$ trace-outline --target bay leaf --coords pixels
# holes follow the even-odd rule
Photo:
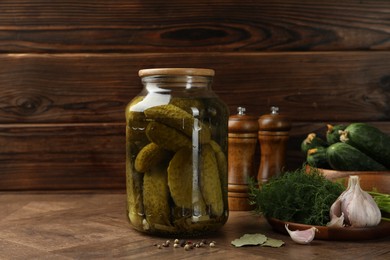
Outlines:
[[[251,245],[260,245],[266,242],[267,241],[267,237],[265,235],[261,234],[246,234],[244,235],[238,239],[233,240],[233,241],[230,243],[236,247],[239,247]]]

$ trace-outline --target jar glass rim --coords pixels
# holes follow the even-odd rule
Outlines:
[[[211,77],[215,75],[215,71],[213,69],[199,68],[153,68],[151,69],[143,69],[139,70],[138,75],[141,77],[149,76],[162,75],[178,75],[197,76],[207,76]]]

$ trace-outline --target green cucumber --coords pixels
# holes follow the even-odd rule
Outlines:
[[[342,124],[336,125],[334,126],[330,124],[327,124],[326,139],[327,143],[330,145],[340,141],[340,137],[341,131],[346,130],[344,129],[348,126]]]
[[[353,171],[383,171],[387,170],[386,167],[367,155],[356,148],[346,143],[340,142],[328,146],[326,153],[328,162],[334,170]]]
[[[302,141],[301,146],[301,150],[304,154],[306,156],[309,149],[315,148],[320,146],[325,147],[327,146],[327,143],[322,139],[315,134],[317,133],[309,133],[306,138]]]
[[[343,131],[340,137],[340,140],[345,143],[349,144],[363,152],[388,168],[390,168],[390,136],[384,133],[377,128],[371,125],[364,123],[352,123]]]
[[[326,152],[327,148],[323,147],[320,146],[320,147],[313,148],[308,150],[306,160],[308,164],[309,165],[313,167],[328,169],[330,168],[330,166],[327,160]]]

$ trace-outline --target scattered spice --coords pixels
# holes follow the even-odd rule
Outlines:
[[[193,249],[196,248],[201,248],[208,244],[210,248],[212,248],[216,247],[216,243],[215,241],[207,242],[208,241],[203,239],[203,240],[196,242],[189,241],[182,239],[175,239],[173,243],[173,248],[177,248],[181,247],[185,249],[184,250],[188,251]],[[169,247],[171,242],[170,241],[169,239],[161,244],[158,244],[156,243],[152,245],[155,246],[159,249],[161,249],[164,247]]]
[[[180,241],[179,239],[179,245],[182,247],[184,247],[187,242],[185,240],[181,239]]]

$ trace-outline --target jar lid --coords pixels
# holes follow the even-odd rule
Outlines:
[[[237,110],[237,114],[229,117],[228,128],[229,128],[229,132],[234,133],[242,133],[255,132],[257,136],[258,126],[257,118],[256,116],[248,115],[245,114],[245,107],[238,107]]]
[[[287,116],[279,114],[279,108],[274,106],[272,106],[271,108],[271,112],[272,113],[261,116],[258,121],[259,125],[259,130],[262,131],[289,131],[291,128],[291,121]]]
[[[139,70],[139,71],[138,75],[141,77],[159,75],[179,75],[200,76],[214,76],[216,72],[212,69],[198,68],[154,68],[152,69],[145,69]]]

